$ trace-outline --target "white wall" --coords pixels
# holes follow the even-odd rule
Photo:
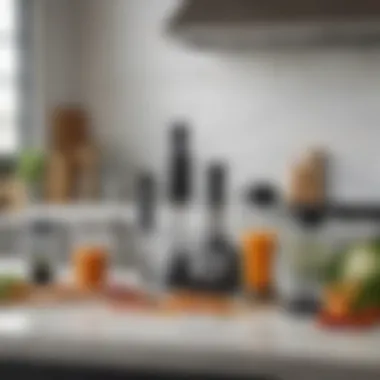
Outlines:
[[[100,139],[118,157],[124,157],[127,179],[136,167],[145,166],[152,167],[159,172],[164,172],[167,134],[172,119],[187,118],[194,127],[194,142],[200,165],[212,158],[226,157],[233,170],[233,190],[237,190],[250,178],[270,176],[284,182],[286,171],[292,158],[310,144],[320,144],[330,146],[333,155],[334,193],[349,198],[369,198],[380,200],[380,169],[378,163],[378,142],[380,135],[380,108],[377,103],[380,92],[380,48],[292,49],[277,51],[216,52],[192,48],[174,40],[166,30],[167,20],[180,4],[181,0],[33,0],[36,4],[35,12],[37,96],[39,104],[34,123],[40,128],[40,135],[35,139],[40,141],[51,109],[60,103],[83,101],[89,107]]]
[[[322,144],[330,147],[333,155],[334,193],[347,198],[380,200],[380,106],[380,47],[320,49],[293,49],[278,51],[264,51],[226,52],[199,51],[176,42],[165,30],[167,19],[181,2],[175,0],[84,0],[82,67],[84,100],[90,108],[99,134],[109,147],[121,154],[130,165],[147,165],[158,171],[164,171],[165,142],[170,121],[179,117],[187,118],[194,128],[194,140],[199,161],[203,165],[208,159],[222,157],[228,160],[233,170],[233,188],[236,197],[242,184],[255,177],[271,177],[285,182],[285,173],[292,159],[310,144]]]
[[[78,101],[79,87],[79,58],[77,44],[79,36],[79,27],[76,18],[76,4],[81,2],[74,0],[46,0],[46,28],[45,32],[46,50],[46,77],[48,108],[53,107],[62,102],[73,102]]]
[[[81,16],[80,1],[74,0],[32,0],[33,4],[33,35],[32,42],[34,74],[33,84],[35,109],[32,122],[29,128],[33,128],[32,138],[29,142],[36,146],[44,145],[46,130],[49,126],[51,111],[58,105],[64,103],[75,103],[81,101],[80,93],[81,89],[80,82],[80,54]]]
[[[38,5],[36,12],[41,22],[36,25],[36,38],[39,46],[37,70],[40,105],[36,117],[37,123],[45,124],[48,111],[59,103],[80,101],[89,108],[100,140],[107,150],[125,164],[123,176],[130,182],[135,169],[144,166],[153,168],[157,173],[165,173],[168,131],[171,121],[180,118],[188,119],[194,129],[194,139],[199,169],[212,158],[226,158],[232,170],[232,204],[240,199],[242,186],[252,179],[259,177],[272,178],[284,183],[291,160],[310,145],[326,145],[331,149],[333,158],[334,194],[351,199],[380,199],[380,108],[378,104],[380,97],[380,47],[320,49],[295,49],[235,52],[198,50],[182,44],[166,33],[167,19],[180,4],[181,0],[34,0]],[[230,221],[235,230],[240,230],[241,218],[236,207]]]

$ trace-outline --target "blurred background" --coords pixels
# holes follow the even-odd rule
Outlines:
[[[202,168],[207,161],[221,156],[227,160],[231,170],[230,201],[238,205],[242,187],[254,178],[268,178],[285,187],[292,162],[309,147],[321,147],[329,149],[332,159],[329,168],[331,198],[352,201],[378,201],[377,159],[378,110],[377,103],[379,49],[373,36],[361,42],[353,32],[341,43],[331,44],[328,32],[317,41],[274,43],[250,42],[246,35],[256,34],[243,28],[231,39],[228,33],[220,33],[219,40],[211,39],[214,27],[211,23],[196,41],[183,38],[179,14],[184,6],[181,1],[117,0],[110,1],[94,0],[3,1],[2,24],[2,68],[4,83],[1,98],[4,115],[2,145],[3,155],[13,157],[31,149],[46,151],[56,148],[50,137],[58,120],[56,110],[76,108],[86,113],[89,128],[99,150],[102,173],[112,170],[118,173],[105,175],[110,182],[115,175],[119,180],[112,191],[124,199],[132,199],[136,172],[143,167],[153,171],[162,183],[167,172],[167,135],[176,119],[186,120],[191,126],[197,158],[195,174],[195,198],[200,200],[202,189]],[[232,209],[231,223],[236,231],[240,228],[238,206]],[[172,27],[177,17],[180,27]],[[232,9],[226,11],[238,18]],[[205,10],[212,14],[212,5]],[[297,9],[297,4],[287,7]]]
[[[9,123],[2,139],[5,153],[28,147],[48,147],[47,134],[53,125],[52,114],[56,108],[68,105],[78,105],[88,112],[93,130],[106,155],[112,155],[123,164],[123,178],[131,184],[135,168],[147,166],[164,175],[165,169],[166,136],[173,120],[180,118],[188,120],[194,132],[194,142],[200,164],[220,154],[228,159],[233,170],[232,192],[254,176],[273,178],[284,183],[287,166],[299,152],[311,145],[329,146],[334,156],[334,195],[350,199],[378,200],[376,166],[378,109],[377,104],[379,48],[373,43],[331,46],[283,47],[260,46],[237,49],[228,45],[217,48],[185,44],[168,26],[172,17],[181,5],[181,1],[165,0],[158,2],[146,0],[137,1],[61,0],[23,2],[25,24],[12,23],[12,5],[15,1],[2,1],[4,9],[2,27],[4,35],[2,69],[6,78],[18,76],[20,65],[28,87],[21,94],[22,101],[15,102],[13,94],[4,92],[4,108],[16,108],[22,114],[27,113],[20,123]],[[13,37],[20,27],[23,31],[20,47]],[[126,196],[131,195],[132,187],[129,183]]]
[[[104,301],[128,303],[131,298],[151,307],[152,293],[156,307],[162,296],[185,290],[229,299],[242,298],[309,316],[324,326],[372,327],[380,321],[380,181],[379,170],[380,110],[378,102],[380,87],[380,6],[376,1],[221,0],[0,0],[0,289],[9,289],[9,274],[20,276],[10,282],[38,284],[37,300],[41,303],[40,284],[59,308],[63,299],[83,299],[82,287],[89,288]],[[225,310],[215,299],[181,299],[168,307],[190,314],[210,304]],[[131,294],[117,282],[133,272],[133,284],[148,294]],[[69,272],[78,288],[58,291],[44,286],[60,284]],[[372,339],[357,346],[359,362],[378,342]],[[35,299],[34,287],[15,301]],[[338,345],[337,352],[342,354],[344,345]],[[4,290],[4,298],[14,296]]]

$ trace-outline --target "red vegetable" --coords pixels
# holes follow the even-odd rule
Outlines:
[[[318,323],[323,327],[342,328],[369,328],[374,326],[380,323],[380,309],[369,309],[362,312],[344,315],[334,315],[330,313],[325,311],[321,313],[318,319]]]

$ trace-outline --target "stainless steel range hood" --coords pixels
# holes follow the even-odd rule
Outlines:
[[[184,39],[201,44],[210,44],[225,45],[256,44],[265,45],[269,44],[316,43],[332,43],[380,42],[380,0],[187,0],[172,21],[172,31]]]

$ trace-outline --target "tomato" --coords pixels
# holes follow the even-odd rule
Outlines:
[[[334,315],[330,313],[325,311],[320,314],[318,320],[319,325],[324,327],[341,328],[369,328],[374,326],[380,323],[380,309],[368,309],[359,313],[342,315]]]

